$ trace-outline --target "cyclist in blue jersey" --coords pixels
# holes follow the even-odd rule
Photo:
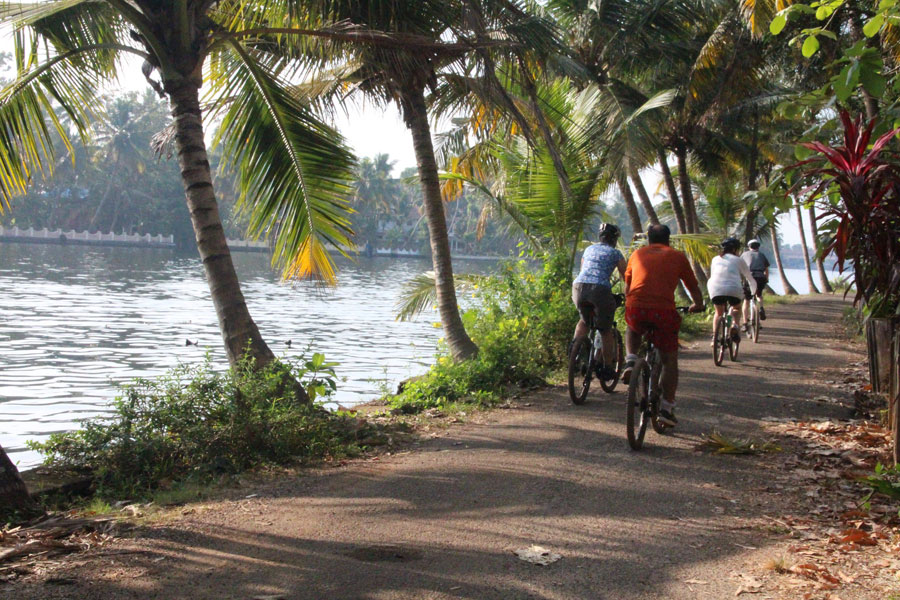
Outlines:
[[[623,279],[627,264],[623,254],[615,247],[621,231],[616,225],[609,223],[602,223],[599,229],[599,242],[588,247],[583,253],[580,271],[573,284],[572,298],[581,316],[575,330],[575,339],[585,336],[589,333],[588,321],[592,315],[596,326],[600,330],[603,342],[604,363],[608,365],[615,363],[615,341],[612,329],[616,303],[611,288],[610,277],[617,268]],[[601,376],[607,380],[616,374],[606,371]]]

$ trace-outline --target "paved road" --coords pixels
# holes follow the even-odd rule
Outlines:
[[[68,585],[20,584],[2,590],[13,598],[179,598],[400,599],[553,599],[732,598],[741,583],[735,577],[777,541],[765,530],[747,524],[773,501],[764,491],[770,476],[765,457],[714,456],[694,450],[702,434],[714,431],[759,436],[762,416],[846,416],[839,407],[809,401],[820,393],[821,370],[844,362],[851,356],[832,339],[832,327],[844,305],[837,297],[823,297],[771,308],[759,345],[744,342],[740,362],[714,368],[705,340],[683,351],[678,430],[676,435],[659,436],[649,431],[643,452],[630,452],[624,438],[624,393],[592,392],[585,407],[572,406],[564,388],[551,388],[519,400],[516,409],[493,411],[479,422],[453,427],[441,437],[421,443],[414,451],[314,473],[254,490],[255,498],[221,502],[173,523],[152,528],[146,538],[120,541],[56,576],[75,578]],[[513,551],[535,543],[564,557],[551,566],[533,566],[517,559]]]

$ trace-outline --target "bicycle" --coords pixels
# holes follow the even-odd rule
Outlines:
[[[759,334],[761,328],[760,311],[760,301],[758,295],[754,294],[750,301],[750,322],[749,320],[750,327],[747,333],[750,338],[756,343],[758,342]]]
[[[624,366],[624,345],[621,334],[617,328],[613,326],[615,349],[615,361],[612,367],[616,374],[610,379],[603,379],[601,374],[605,366],[600,330],[596,328],[592,314],[589,324],[589,335],[575,340],[570,351],[568,370],[568,390],[572,402],[577,405],[584,405],[593,377],[596,375],[603,390],[608,393],[612,393],[617,384]],[[615,295],[617,309],[624,301],[624,296],[620,294]]]
[[[662,435],[668,427],[659,420],[660,397],[660,378],[662,363],[659,351],[652,342],[654,328],[650,326],[644,336],[646,352],[636,360],[631,372],[626,409],[626,423],[628,443],[633,450],[639,450],[642,446],[648,423],[652,423],[653,430]],[[689,307],[677,307],[678,312],[685,313],[689,312]]]
[[[733,323],[733,316],[729,309],[725,309],[728,311],[719,318],[714,335],[713,356],[715,366],[721,366],[723,362],[726,348],[732,362],[736,361],[738,355],[740,342],[740,335],[732,335]]]

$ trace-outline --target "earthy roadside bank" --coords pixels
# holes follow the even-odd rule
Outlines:
[[[831,296],[772,307],[759,344],[744,343],[739,362],[714,367],[705,341],[693,342],[683,353],[678,432],[662,437],[649,432],[644,451],[632,453],[624,440],[624,393],[592,392],[585,407],[572,406],[563,387],[544,389],[477,418],[427,435],[404,451],[243,488],[233,499],[189,505],[92,550],[46,565],[37,564],[14,583],[0,584],[5,599],[66,598],[348,598],[371,599],[428,598],[611,598],[723,598],[752,593],[753,598],[885,598],[900,588],[894,575],[900,567],[888,526],[877,525],[887,539],[871,535],[873,520],[848,523],[874,540],[875,545],[858,544],[844,570],[814,554],[831,550],[833,532],[803,522],[814,510],[801,500],[827,467],[837,471],[842,454],[809,455],[800,424],[827,421],[843,428],[853,413],[852,389],[835,385],[844,366],[859,360],[852,346],[836,338],[833,328],[846,304]],[[780,454],[718,455],[696,449],[714,431],[730,438],[772,439],[786,449]],[[520,560],[514,551],[538,545],[562,557],[543,567]],[[851,495],[851,480],[838,478],[834,490]],[[804,461],[836,461],[833,468]],[[865,570],[876,559],[882,567]]]

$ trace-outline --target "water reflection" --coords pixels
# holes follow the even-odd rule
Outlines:
[[[226,359],[202,268],[195,257],[178,257],[164,250],[0,244],[0,404],[4,417],[0,423],[0,441],[21,467],[35,464],[40,457],[24,448],[25,439],[45,439],[50,433],[73,429],[77,420],[104,413],[118,383],[140,376],[155,376],[181,362],[199,363],[208,352],[219,365]],[[432,359],[440,330],[433,327],[434,315],[424,315],[412,323],[395,322],[393,308],[403,281],[430,267],[430,261],[381,259],[340,260],[340,286],[325,290],[308,281],[283,285],[269,267],[267,255],[235,254],[235,260],[249,307],[264,337],[277,355],[300,356],[308,344],[341,364],[337,371],[343,380],[335,400],[349,406],[378,396],[379,380],[390,384],[423,371]],[[199,343],[187,347],[186,340]]]

